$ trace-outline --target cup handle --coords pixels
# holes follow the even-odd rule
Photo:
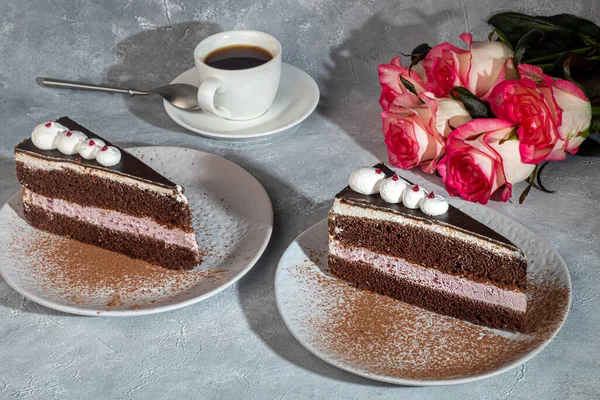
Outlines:
[[[216,78],[210,77],[203,81],[199,87],[197,97],[200,108],[204,111],[222,118],[230,118],[230,112],[222,106],[215,106],[214,101],[215,94],[219,93],[220,94],[225,91],[224,82]]]

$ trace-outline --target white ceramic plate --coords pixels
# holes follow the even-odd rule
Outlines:
[[[488,208],[459,200],[452,203],[465,212],[499,232],[523,249],[529,261],[528,281],[543,284],[553,282],[563,286],[563,296],[559,306],[553,311],[555,324],[536,340],[534,345],[511,355],[513,345],[532,338],[528,334],[506,332],[477,326],[445,316],[440,315],[373,293],[361,291],[344,283],[329,274],[327,264],[327,221],[323,220],[305,231],[286,250],[279,263],[275,280],[275,291],[278,308],[286,325],[300,343],[319,358],[346,371],[372,379],[397,384],[416,386],[446,385],[469,382],[489,377],[509,370],[527,361],[537,354],[555,337],[566,318],[570,304],[571,283],[566,264],[555,250],[546,242],[518,223]],[[364,328],[356,318],[347,316],[353,312],[339,311],[355,301],[355,296],[361,296],[362,301],[368,296],[381,296],[384,306],[373,313],[385,314],[395,308],[402,309],[419,317],[411,317],[410,321],[399,319],[386,328],[395,331],[387,334],[405,345],[397,345],[393,339],[386,343],[387,349],[378,356],[371,353],[376,347],[371,340],[373,333],[369,333],[359,346],[344,348],[347,337],[357,330],[378,329],[372,326]],[[443,370],[445,360],[466,355],[479,362],[484,358],[498,358],[494,366],[476,373],[463,375],[449,371],[447,377],[421,379],[389,373],[379,365],[383,363],[407,370],[423,369],[434,363]],[[461,338],[451,337],[447,332],[460,330],[448,328],[452,326],[469,330],[479,336],[461,348],[462,355],[446,349],[448,343]],[[479,339],[510,343],[497,354],[487,348],[478,354]],[[419,341],[415,336],[425,336],[424,328],[434,339],[430,342]],[[329,326],[329,324],[343,326],[322,331],[315,326]],[[341,318],[331,316],[347,313]]]
[[[23,248],[26,238],[36,235],[45,235],[47,239],[68,241],[68,239],[40,231],[28,225],[21,217],[21,192],[16,193],[0,211],[0,248],[5,249],[0,257],[0,272],[5,281],[20,294],[46,307],[69,313],[85,315],[126,316],[156,313],[180,308],[203,300],[223,290],[244,276],[256,263],[267,246],[272,232],[273,222],[272,204],[264,188],[251,174],[232,162],[211,154],[189,149],[170,147],[139,147],[128,150],[136,156],[141,158],[153,168],[184,187],[190,205],[200,250],[210,248],[210,252],[194,272],[210,275],[214,271],[219,271],[219,279],[199,279],[190,288],[164,291],[137,296],[134,303],[125,302],[107,307],[111,297],[110,290],[73,301],[70,294],[41,283],[32,265],[40,260],[33,254],[29,254]]]
[[[173,106],[165,100],[163,104],[167,113],[171,119],[182,127],[210,138],[219,139],[239,140],[256,139],[271,135],[288,129],[300,123],[312,113],[318,104],[319,100],[319,90],[317,84],[308,74],[296,67],[283,62],[282,67],[281,83],[274,102],[268,111],[263,116],[247,121],[230,121],[199,111],[184,111]],[[199,81],[193,68],[186,71],[174,79],[172,83],[184,83],[199,86]]]

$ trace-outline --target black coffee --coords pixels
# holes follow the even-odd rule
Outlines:
[[[204,58],[204,63],[215,68],[227,70],[237,70],[246,69],[259,66],[269,61],[274,57],[266,50],[260,47],[245,45],[239,45],[237,46],[229,46],[217,49],[213,51]]]

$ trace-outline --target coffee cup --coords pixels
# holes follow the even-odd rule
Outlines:
[[[268,111],[274,100],[279,86],[281,71],[282,50],[280,42],[269,34],[257,31],[240,30],[218,33],[203,40],[195,47],[194,56],[196,72],[200,82],[198,93],[198,102],[203,111],[228,120],[249,120],[259,117]]]

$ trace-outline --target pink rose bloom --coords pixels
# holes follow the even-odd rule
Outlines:
[[[470,49],[464,50],[456,47],[447,42],[433,47],[422,62],[427,80],[425,85],[427,90],[433,92],[436,97],[447,97],[453,87],[464,87],[481,99],[486,100],[494,87],[503,80],[516,78],[517,74],[513,64],[513,54],[510,48],[501,42],[479,41],[473,41],[471,34],[463,32],[460,36]]]
[[[427,90],[432,92],[437,97],[448,97],[452,88],[458,86],[466,86],[470,64],[471,55],[467,50],[463,50],[447,42],[434,46],[430,51],[429,51],[422,63],[427,79],[426,86]]]
[[[408,68],[401,65],[400,57],[396,57],[388,64],[381,64],[378,69],[379,71],[379,78],[382,89],[380,100],[380,104],[384,110],[388,110],[389,106],[395,98],[402,94],[410,94],[410,99],[413,105],[417,105],[421,103],[417,97],[405,88],[400,79],[400,75],[414,86],[417,93],[424,91],[424,84],[422,80],[424,76],[423,68],[419,65],[414,66],[409,73]]]
[[[563,80],[555,80],[543,74],[540,68],[529,65],[519,65],[521,79],[502,82],[494,88],[489,99],[494,115],[520,125],[517,132],[520,142],[519,150],[523,161],[527,163],[537,164],[544,161],[562,160],[566,158],[565,150],[574,153],[585,138],[591,123],[591,106],[584,93],[573,83]]]
[[[437,161],[442,154],[444,147],[444,139],[436,129],[435,115],[437,110],[437,103],[423,94],[419,97],[426,101],[414,107],[410,94],[405,94],[397,97],[390,106],[390,110],[382,112],[383,131],[388,152],[390,163],[400,168],[407,169],[419,166],[425,173],[431,173],[435,171]]]
[[[548,86],[551,90],[553,98],[557,106],[558,127],[559,141],[554,153],[554,159],[565,159],[565,150],[573,154],[577,152],[578,148],[588,135],[592,117],[591,104],[583,91],[575,84],[569,81],[561,79],[555,79],[544,74],[540,67],[525,64],[519,65],[519,72],[522,76],[530,79],[535,82],[541,91]]]
[[[492,110],[497,117],[507,120],[514,124],[520,124],[516,132],[520,142],[519,150],[522,160],[526,163],[537,164],[546,160],[554,159],[553,153],[558,142],[559,138],[557,126],[559,122],[561,111],[554,99],[549,87],[539,87],[527,77],[517,80],[504,81],[495,87],[489,99]]]
[[[512,185],[527,178],[536,166],[522,163],[517,149],[519,144],[518,140],[508,140],[515,128],[513,123],[499,119],[481,119],[471,121],[454,130],[450,135],[446,143],[445,156],[439,161],[437,168],[441,175],[449,194],[454,196],[459,195],[469,201],[486,204],[492,196],[497,196],[501,201],[506,201],[512,196]]]
[[[406,169],[418,166],[426,173],[431,173],[435,171],[437,161],[443,154],[445,139],[450,133],[452,129],[465,123],[471,119],[463,104],[449,98],[437,99],[429,92],[423,92],[417,97],[418,103],[414,105],[413,95],[407,94],[399,95],[389,106],[387,112],[382,113],[384,134],[390,161],[393,165]]]

